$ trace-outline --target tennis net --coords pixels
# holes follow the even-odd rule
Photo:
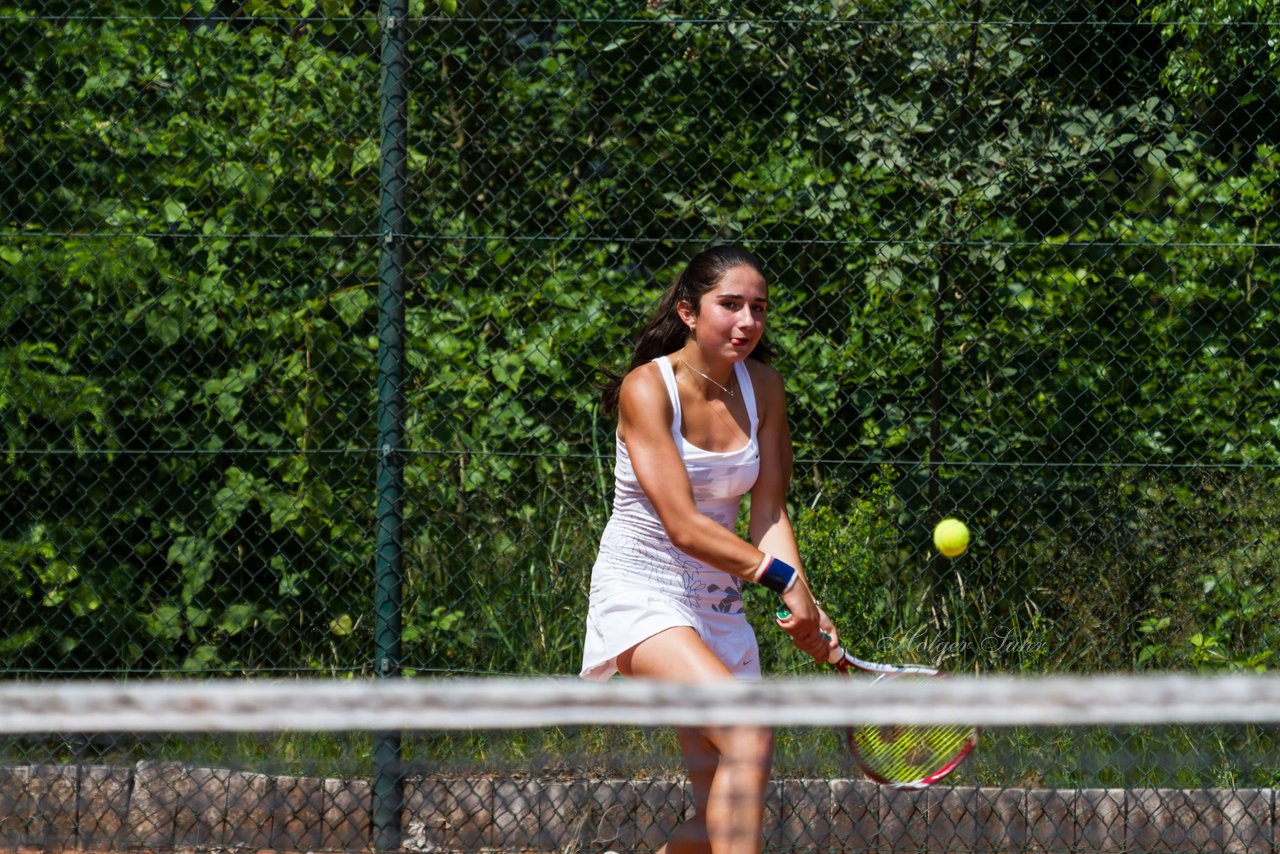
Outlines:
[[[651,851],[699,811],[698,780],[709,768],[688,768],[673,727],[698,726],[736,733],[774,728],[773,766],[763,793],[763,838],[766,851],[1274,851],[1280,836],[1275,795],[1280,761],[1280,679],[1252,674],[1213,677],[1185,675],[1021,679],[984,677],[875,684],[821,677],[697,687],[619,682],[602,685],[550,678],[346,681],[195,681],[0,685],[0,844],[4,850],[534,851]],[[848,757],[847,726],[893,727],[957,722],[981,725],[979,746],[956,771],[928,789],[904,790],[877,785]],[[753,804],[729,804],[747,817]]]

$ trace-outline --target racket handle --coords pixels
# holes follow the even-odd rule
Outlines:
[[[781,606],[776,610],[775,615],[778,620],[785,620],[791,616],[791,612],[786,606]],[[822,632],[823,636],[829,639],[830,637],[829,633]]]
[[[837,649],[831,651],[828,663],[835,667],[842,672],[846,672],[848,668],[848,664],[846,660],[844,650],[838,647]],[[784,606],[777,608],[775,613],[778,620],[785,620],[791,616],[790,610]],[[825,639],[830,641],[831,635],[824,631],[820,631],[820,635]]]

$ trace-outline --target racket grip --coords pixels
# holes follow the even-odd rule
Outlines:
[[[778,608],[776,611],[776,618],[779,620],[784,620],[790,617],[791,613],[789,609],[784,606]],[[831,635],[825,631],[820,630],[820,634],[824,639],[829,640],[831,639]]]
[[[842,649],[838,648],[831,651],[828,663],[835,667],[843,673],[847,670],[844,653]],[[775,615],[779,621],[784,620],[791,616],[790,610],[784,606],[776,609]],[[828,633],[820,630],[820,635],[829,642],[832,636]]]

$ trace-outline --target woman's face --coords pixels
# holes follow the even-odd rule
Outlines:
[[[750,354],[764,334],[768,297],[767,285],[762,275],[750,265],[740,265],[727,270],[716,286],[702,295],[697,315],[692,320],[691,331],[700,346],[707,350],[709,356],[718,356],[740,361]]]

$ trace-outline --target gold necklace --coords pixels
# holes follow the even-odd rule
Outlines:
[[[682,364],[687,368],[705,379],[720,389],[731,398],[736,398],[734,391],[719,383],[709,376],[688,364],[681,355],[679,358]]]

